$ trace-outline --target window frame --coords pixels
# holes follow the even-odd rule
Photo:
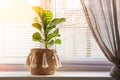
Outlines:
[[[102,60],[98,61],[92,60],[86,59],[88,60],[83,61],[83,59],[81,60],[71,60],[65,61],[61,60],[63,66],[59,68],[57,68],[57,71],[110,71],[113,65],[113,64],[106,60]],[[29,67],[24,64],[26,63],[0,63],[0,71],[28,71],[29,69]]]

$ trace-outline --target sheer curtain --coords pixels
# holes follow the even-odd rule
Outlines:
[[[81,0],[81,1],[85,15],[89,26],[93,34],[96,41],[106,57],[107,57],[108,60],[114,64],[114,66],[111,70],[111,71],[110,75],[116,79],[119,80],[120,78],[120,0]]]

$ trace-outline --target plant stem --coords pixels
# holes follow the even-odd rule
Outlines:
[[[47,38],[47,34],[45,34],[45,48],[48,49],[48,45]]]
[[[48,49],[48,45],[47,38],[46,29],[44,30],[45,42],[45,48]]]
[[[45,48],[47,49],[48,48],[46,43]]]

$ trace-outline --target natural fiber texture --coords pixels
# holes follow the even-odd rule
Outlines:
[[[60,67],[61,65],[61,63],[58,57],[56,50],[50,49],[40,49],[34,48],[36,49],[31,49],[31,52],[27,58],[26,65],[29,66],[29,67],[31,71],[31,73],[35,75],[36,74],[40,74],[44,75],[49,74],[54,74],[55,70],[56,67]]]

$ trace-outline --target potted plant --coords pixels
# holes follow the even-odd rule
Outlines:
[[[59,39],[60,35],[59,32],[59,28],[58,28],[55,26],[61,23],[66,21],[65,18],[53,18],[53,13],[51,11],[47,10],[44,9],[39,6],[34,6],[33,9],[37,14],[39,16],[35,17],[34,18],[34,23],[31,25],[35,28],[38,29],[38,32],[35,32],[32,36],[32,40],[35,41],[39,42],[40,44],[44,46],[44,48],[35,48],[31,49],[30,54],[28,55],[26,63],[29,67],[31,72],[31,74],[36,75],[46,75],[50,74],[50,75],[55,73],[55,71],[56,67],[60,67],[61,65],[61,63],[58,57],[57,52],[55,49],[51,49],[49,48],[55,44],[61,44],[61,40]]]

